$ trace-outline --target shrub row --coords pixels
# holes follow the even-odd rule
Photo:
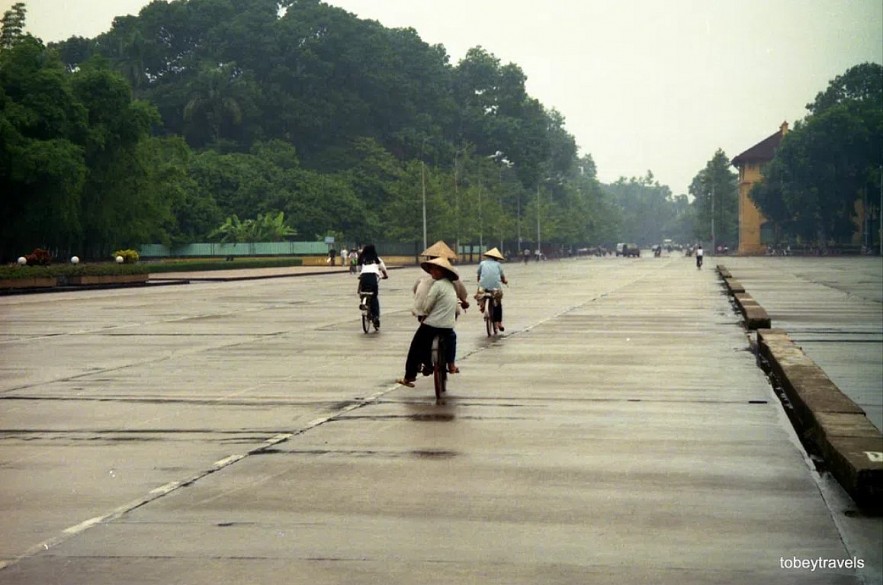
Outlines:
[[[0,279],[22,279],[40,277],[59,277],[113,275],[221,270],[297,266],[303,265],[303,259],[291,257],[277,258],[242,258],[232,261],[201,259],[195,260],[187,259],[161,262],[143,263],[83,263],[77,264],[21,265],[16,264],[0,266]]]
[[[142,265],[148,266],[148,272],[153,273],[180,272],[203,271],[260,268],[299,266],[303,265],[302,258],[289,257],[275,258],[238,258],[234,261],[216,260],[177,260],[152,263]]]
[[[22,279],[40,277],[118,275],[141,274],[149,273],[150,269],[146,265],[138,264],[96,263],[92,264],[60,264],[44,266],[24,266],[14,265],[0,266],[0,280],[7,279]]]

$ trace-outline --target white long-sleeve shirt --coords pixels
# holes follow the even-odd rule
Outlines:
[[[453,282],[446,278],[434,281],[428,293],[423,301],[418,301],[415,307],[419,314],[425,314],[424,324],[438,328],[454,329],[456,323],[457,295]]]
[[[422,316],[426,314],[421,312],[416,308],[420,305],[425,304],[427,296],[435,281],[429,274],[424,274],[416,281],[413,288],[414,298],[414,306],[411,313],[417,316]],[[467,301],[469,295],[467,289],[460,279],[452,282],[459,300]],[[461,312],[458,302],[457,313]]]

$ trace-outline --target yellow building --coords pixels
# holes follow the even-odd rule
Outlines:
[[[762,229],[767,220],[748,196],[752,186],[762,179],[762,170],[764,165],[773,159],[775,152],[788,129],[788,122],[783,122],[779,131],[753,146],[735,157],[730,163],[739,170],[739,212],[738,216],[739,234],[738,254],[747,255],[764,254],[766,250],[766,243],[762,237]]]

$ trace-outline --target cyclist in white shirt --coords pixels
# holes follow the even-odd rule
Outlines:
[[[378,256],[374,244],[368,244],[363,248],[359,258],[358,263],[361,269],[359,276],[359,281],[357,292],[360,296],[362,292],[371,292],[371,312],[374,317],[373,325],[378,330],[380,326],[379,281],[379,279],[388,279],[388,274],[386,266],[382,259]]]

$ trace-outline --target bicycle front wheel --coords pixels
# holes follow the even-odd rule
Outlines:
[[[361,321],[363,332],[367,334],[369,331],[370,322],[368,314],[366,311],[363,311],[361,317]]]

